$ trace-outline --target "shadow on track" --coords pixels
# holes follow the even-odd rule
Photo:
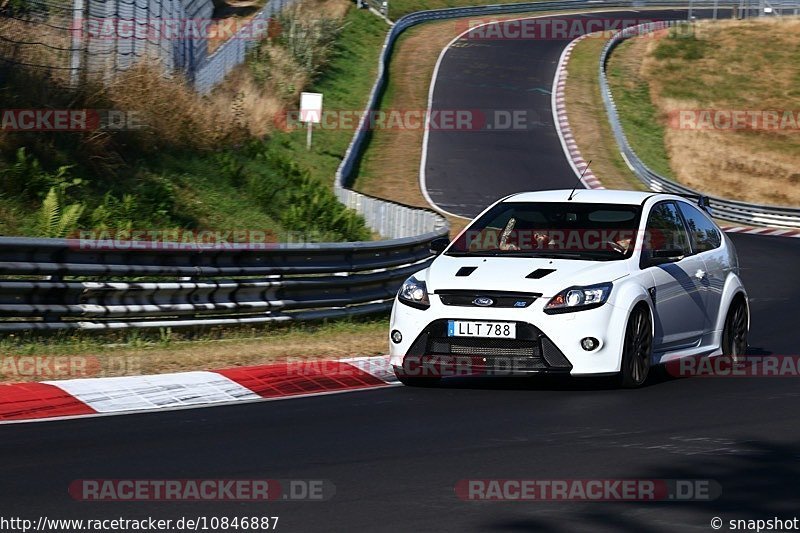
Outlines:
[[[701,530],[711,530],[710,521],[715,516],[724,520],[722,530],[729,531],[729,519],[769,519],[775,517],[791,520],[797,513],[797,503],[800,499],[800,486],[796,481],[800,475],[800,442],[784,443],[766,441],[759,438],[740,440],[734,443],[735,453],[728,450],[718,455],[700,454],[676,460],[670,460],[670,464],[647,470],[627,472],[629,478],[646,479],[708,479],[718,481],[723,493],[715,500],[703,501],[615,502],[611,503],[573,502],[542,502],[499,504],[513,507],[525,506],[523,517],[518,513],[509,513],[509,517],[487,520],[480,524],[480,530],[503,531],[600,531],[607,530],[632,532],[694,528]]]

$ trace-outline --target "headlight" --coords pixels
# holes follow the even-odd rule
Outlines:
[[[606,283],[585,287],[570,287],[560,292],[551,299],[544,308],[544,312],[548,314],[553,314],[584,310],[598,307],[605,303],[611,291],[612,287],[612,283]]]
[[[417,279],[413,276],[410,276],[403,284],[398,293],[399,300],[408,305],[420,309],[427,309],[430,305],[430,303],[425,282]]]

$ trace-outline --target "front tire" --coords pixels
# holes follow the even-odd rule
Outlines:
[[[652,326],[649,310],[645,305],[639,305],[631,312],[626,329],[624,340],[619,381],[620,386],[624,388],[637,388],[644,384],[650,372],[653,339]]]
[[[733,363],[738,363],[746,353],[748,345],[747,343],[748,329],[748,312],[746,303],[742,297],[737,297],[732,304],[726,317],[722,337],[722,354],[729,357]]]

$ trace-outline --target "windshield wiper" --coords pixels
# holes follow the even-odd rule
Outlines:
[[[535,258],[542,258],[565,259],[580,259],[580,253],[558,252],[542,252],[520,251],[511,251],[510,255],[514,255]]]

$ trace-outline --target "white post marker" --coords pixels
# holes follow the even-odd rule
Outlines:
[[[323,95],[319,93],[302,92],[300,103],[300,121],[307,123],[307,150],[310,150],[311,146],[313,124],[321,122],[322,105]]]

